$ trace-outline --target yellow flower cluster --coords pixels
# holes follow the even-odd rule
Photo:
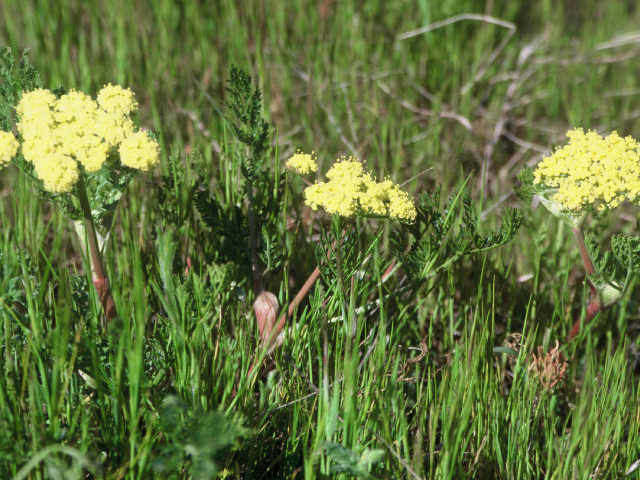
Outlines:
[[[53,193],[70,192],[79,177],[80,164],[88,173],[101,169],[110,152],[119,146],[122,164],[143,170],[147,170],[157,163],[159,158],[157,144],[142,132],[136,132],[130,116],[138,108],[132,91],[109,84],[98,93],[96,101],[84,93],[72,90],[58,98],[49,90],[37,89],[23,94],[17,107],[18,121],[17,127],[22,139],[22,153],[25,159],[33,164],[37,175],[43,181],[45,189]],[[137,146],[137,151],[129,144],[124,150],[127,163],[123,159],[123,143],[133,137],[137,138],[133,142]],[[142,134],[147,140],[140,140]]]
[[[159,150],[157,142],[149,137],[143,130],[133,134],[122,141],[119,148],[120,157],[122,164],[132,168],[144,171],[148,170],[159,161]]]
[[[13,134],[9,132],[0,131],[0,168],[9,163],[16,154],[19,146],[19,144]]]
[[[353,216],[373,216],[386,217],[411,222],[415,220],[417,210],[407,194],[389,179],[379,183],[374,180],[369,172],[365,171],[362,163],[353,157],[343,158],[338,160],[327,173],[328,182],[318,182],[305,190],[306,203],[315,210],[321,207],[329,213],[346,217]]]
[[[101,89],[97,96],[97,101],[100,107],[106,112],[120,116],[128,116],[137,110],[138,104],[132,91],[128,89],[125,89],[118,85],[112,85],[109,83]]]
[[[307,175],[313,173],[317,171],[317,163],[312,154],[306,154],[298,151],[286,162],[286,166],[294,171],[300,175]]]
[[[558,190],[552,197],[566,210],[575,212],[597,204],[599,209],[615,208],[626,200],[634,202],[640,198],[640,144],[630,136],[620,137],[615,131],[604,138],[596,132],[592,131],[585,132],[579,128],[567,132],[568,144],[558,149],[550,156],[543,159],[534,172],[534,183]]]

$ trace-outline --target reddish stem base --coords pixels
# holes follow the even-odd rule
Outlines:
[[[587,306],[584,320],[584,324],[588,323],[596,314],[602,310],[602,306],[598,300],[590,302]],[[567,341],[571,340],[578,335],[582,323],[582,319],[578,319],[574,324],[572,329],[567,337]]]
[[[117,313],[115,305],[111,292],[108,279],[105,277],[99,277],[94,273],[92,276],[93,283],[98,295],[104,310],[107,322],[108,322],[117,316]]]

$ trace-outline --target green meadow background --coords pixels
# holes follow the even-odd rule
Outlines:
[[[640,319],[638,278],[618,305],[600,315],[570,344],[564,340],[584,305],[584,272],[569,228],[516,195],[517,174],[562,141],[567,128],[582,127],[640,137],[640,9],[637,1],[396,0],[84,1],[0,0],[0,44],[11,46],[17,56],[25,47],[46,88],[74,88],[93,94],[109,81],[133,88],[139,101],[138,124],[158,133],[163,164],[151,174],[137,176],[120,205],[107,264],[122,325],[109,336],[98,329],[99,305],[86,283],[84,266],[71,225],[57,209],[39,199],[13,166],[0,172],[0,356],[0,479],[281,478],[576,478],[638,478],[640,454]],[[445,199],[465,182],[477,206],[481,230],[495,228],[505,207],[520,207],[526,220],[513,242],[499,249],[454,263],[440,281],[406,300],[379,301],[379,309],[359,309],[356,338],[338,325],[343,311],[331,282],[321,279],[291,321],[295,326],[255,380],[242,382],[259,349],[249,278],[241,279],[232,264],[205,262],[191,236],[197,224],[175,222],[162,207],[168,196],[184,209],[178,216],[198,220],[189,192],[206,187],[218,191],[227,203],[242,205],[230,129],[223,116],[226,84],[232,64],[248,71],[263,93],[265,117],[273,129],[270,165],[276,176],[294,150],[316,151],[322,172],[340,155],[361,157],[379,178],[389,176],[415,196],[441,188]],[[302,207],[302,183],[294,179],[289,221],[301,226],[286,233],[292,252],[285,270],[266,281],[285,306],[317,263],[313,248],[323,216]],[[349,299],[355,309],[387,294],[377,283],[391,260],[390,235],[397,225],[362,221],[361,229],[379,234],[368,272],[374,280]],[[532,353],[554,347],[557,339],[568,366],[562,386],[546,391],[531,371]],[[604,243],[613,232],[638,233],[638,208],[627,207],[592,222]],[[210,183],[195,186],[193,172],[204,172]],[[196,266],[188,279],[183,273],[188,256]],[[185,171],[171,189],[163,179]]]

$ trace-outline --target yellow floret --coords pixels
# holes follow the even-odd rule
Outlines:
[[[567,132],[569,143],[541,161],[534,173],[534,183],[558,190],[553,198],[559,202],[565,210],[576,212],[596,205],[598,209],[615,208],[625,201],[637,202],[640,197],[640,144],[630,136],[620,137],[616,131],[604,138],[596,132],[592,131],[585,132],[581,129],[575,129]]]
[[[4,166],[10,162],[12,158],[16,155],[19,145],[14,135],[10,132],[0,131],[0,168],[4,167]]]
[[[389,213],[391,218],[398,218],[410,222],[414,222],[417,216],[417,212],[414,204],[410,199],[407,193],[401,190],[396,185],[396,189],[392,192],[390,192],[389,201]]]
[[[54,109],[54,118],[57,123],[74,123],[78,129],[86,128],[95,121],[95,117],[98,109],[97,103],[89,96],[83,93],[72,89],[67,94],[63,95],[55,102]]]
[[[16,107],[16,111],[19,117],[31,119],[39,116],[44,112],[49,112],[56,101],[56,97],[51,91],[44,89],[36,89],[32,91],[23,93],[21,99]]]
[[[99,136],[88,133],[78,137],[76,140],[72,154],[78,162],[79,161],[88,172],[94,172],[100,170],[107,158],[109,150],[109,145]]]
[[[408,195],[390,180],[377,183],[372,177],[370,173],[366,172],[362,163],[352,157],[339,159],[326,174],[329,182],[319,182],[309,187],[305,191],[306,204],[315,209],[322,208],[329,213],[347,217],[355,215],[385,217],[407,221],[414,221],[416,216],[416,210]]]
[[[121,116],[127,116],[136,111],[138,106],[134,93],[130,90],[124,88],[119,85],[112,85],[110,84],[106,85],[98,92],[97,99],[99,105],[104,111]]]
[[[383,182],[370,184],[366,190],[359,195],[359,201],[363,210],[370,212],[375,215],[384,216],[388,213],[388,208],[389,191],[394,185],[390,180],[386,180]]]
[[[126,138],[134,133],[134,124],[129,118],[109,113],[101,110],[96,117],[96,122],[94,126],[94,133],[101,135],[110,146],[117,146]]]
[[[140,170],[147,171],[159,162],[159,148],[157,142],[149,137],[145,132],[141,131],[135,133],[122,141],[119,148],[120,158],[123,165]]]
[[[24,92],[16,108],[18,119],[17,128],[23,139],[32,138],[50,129],[54,122],[52,107],[55,105],[56,99],[55,95],[48,90],[41,89],[37,89],[30,92]]]
[[[55,123],[53,119],[53,112],[47,110],[47,112],[33,118],[25,117],[19,117],[19,120],[17,124],[17,129],[24,140],[34,139],[46,134],[51,131]]]
[[[66,193],[71,191],[78,179],[79,173],[77,163],[69,156],[59,153],[54,152],[46,155],[41,158],[34,163],[36,173],[38,177],[43,183],[46,190],[53,193]]]
[[[307,175],[313,173],[317,171],[317,163],[312,154],[306,154],[298,151],[286,162],[286,166],[294,171],[300,175]]]
[[[341,188],[341,186],[335,183],[328,183],[320,182],[305,189],[306,204],[315,210],[321,207],[328,213],[347,217],[356,215],[358,211],[357,197],[349,189]]]
[[[55,142],[47,139],[47,136],[51,136],[51,132],[43,132],[43,136],[30,138],[23,140],[21,147],[21,151],[24,158],[31,163],[35,163],[38,159],[55,150]]]
[[[353,157],[341,157],[330,169],[326,174],[327,178],[331,180],[339,180],[350,181],[358,179],[361,179],[364,174],[364,168],[362,163]]]

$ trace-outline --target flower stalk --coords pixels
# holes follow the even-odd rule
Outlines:
[[[581,325],[586,323],[596,316],[596,314],[614,305],[621,297],[624,290],[624,283],[611,279],[602,279],[599,272],[596,270],[587,250],[581,229],[574,229],[574,234],[577,241],[589,283],[591,299],[586,308],[584,320],[576,320],[568,337],[569,341],[579,333]],[[588,277],[593,275],[593,280]]]
[[[578,245],[581,256],[589,284],[591,296],[591,300],[586,308],[584,320],[580,319],[576,320],[567,338],[568,342],[576,336],[577,336],[582,325],[587,323],[592,319],[601,311],[603,307],[599,292],[597,288],[589,277],[595,273],[595,268],[587,250],[583,233],[581,228],[572,228],[573,233]]]
[[[581,228],[572,228],[573,233],[578,245],[581,256],[587,275],[593,275],[595,272],[595,268],[593,263],[588,253],[585,242],[583,233]]]
[[[597,298],[588,304],[585,311],[584,320],[580,318],[575,322],[567,338],[567,342],[571,340],[578,335],[582,324],[587,324],[591,320],[602,310],[602,306],[600,300]]]
[[[96,231],[84,180],[82,173],[76,185],[80,205],[83,215],[85,233],[87,244],[81,237],[81,242],[89,254],[92,281],[97,292],[104,311],[107,323],[117,316],[117,312],[111,291],[108,278],[103,267],[101,251],[98,244],[98,240]]]
[[[287,309],[283,311],[277,323],[270,330],[268,326],[261,327],[261,341],[263,353],[267,355],[275,342],[279,334],[283,329],[288,318],[292,316],[295,310],[306,297],[312,287],[320,276],[320,269],[318,265],[307,279],[294,298],[290,303]],[[249,377],[257,365],[263,358],[262,353],[256,359],[247,372],[247,377]]]

